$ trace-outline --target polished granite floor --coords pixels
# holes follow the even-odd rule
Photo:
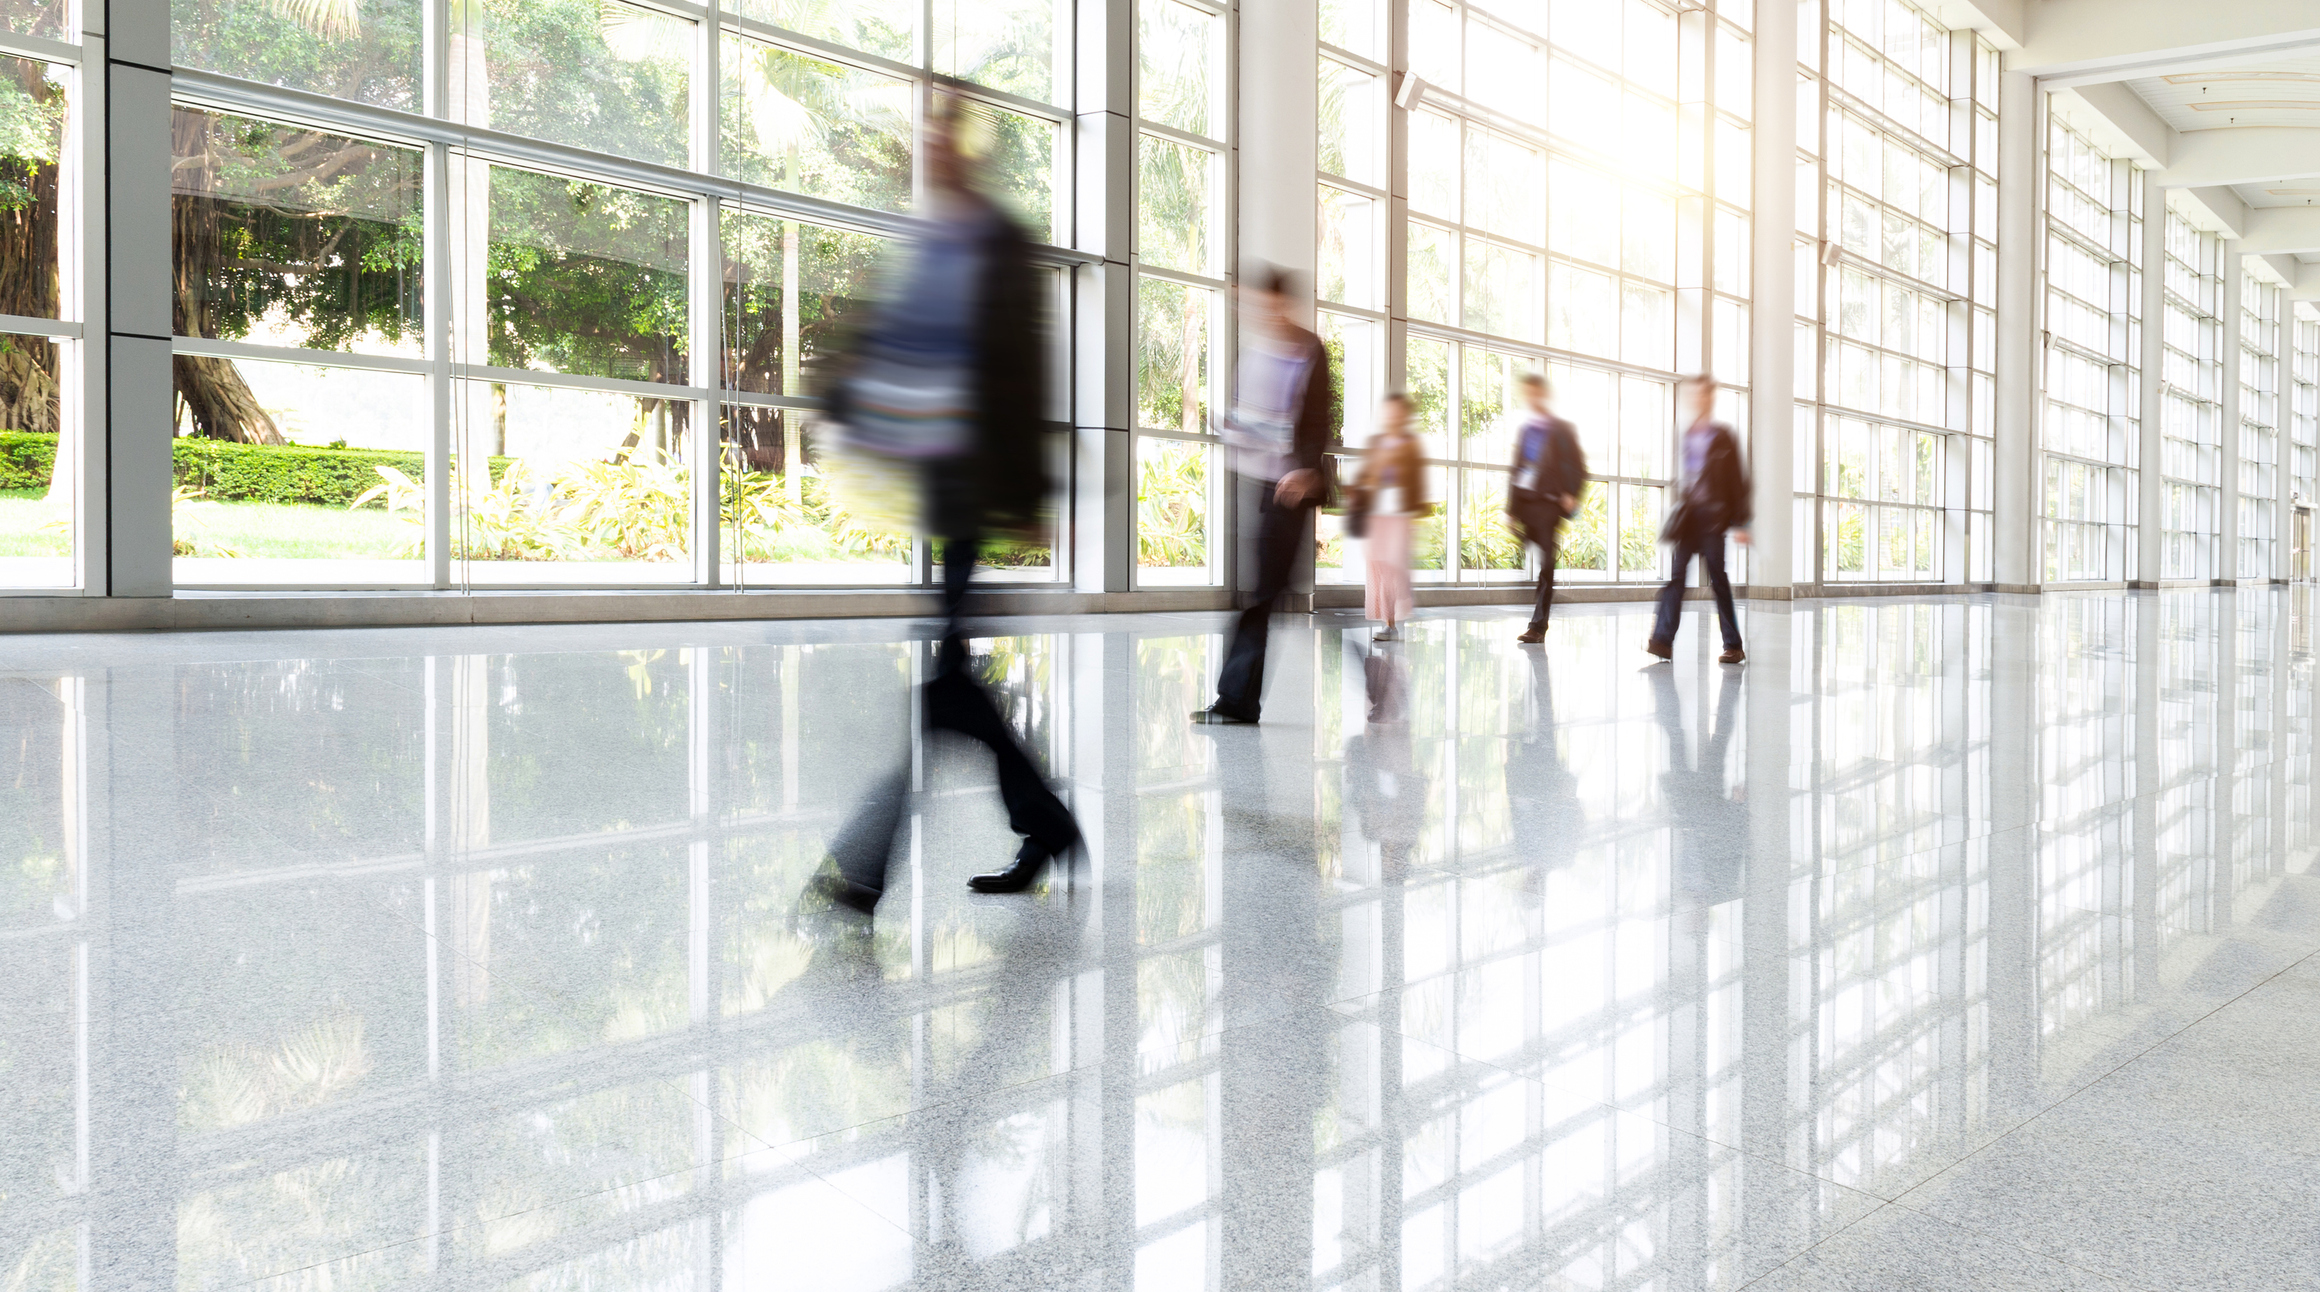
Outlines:
[[[1239,1289],[2300,1289],[2320,1286],[2320,848],[2313,786],[2312,589],[1805,602],[1746,610],[1751,664],[1716,666],[1706,616],[1690,615],[1673,664],[1645,667],[1646,606],[1569,607],[1542,651],[1518,648],[1509,611],[1440,612],[1376,650],[1350,618],[1282,621],[1263,728],[1191,728],[1220,654],[1221,615],[994,622],[979,665],[1087,828],[1087,854],[1037,897],[975,897],[962,882],[1012,850],[982,753],[920,737],[908,690],[932,663],[924,625],[877,622],[0,638],[0,1289]],[[872,782],[906,760],[914,786],[892,886],[868,929],[796,910],[828,835]]]

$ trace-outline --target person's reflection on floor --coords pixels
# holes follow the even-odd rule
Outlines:
[[[805,970],[777,994],[772,1008],[793,1010],[799,1022],[784,1034],[847,1050],[853,1070],[871,1074],[902,1073],[914,1091],[904,1120],[908,1156],[925,1188],[912,1193],[912,1205],[925,1207],[920,1267],[911,1286],[958,1291],[1020,1287],[1021,1268],[1000,1255],[1016,1251],[1034,1235],[991,1231],[993,1209],[977,1182],[1018,1172],[1017,1145],[998,1128],[1021,1107],[1005,1094],[1050,1070],[1060,985],[1085,965],[1080,954],[1093,907],[1052,899],[979,906],[976,932],[991,952],[983,968],[992,988],[971,999],[943,1004],[953,1035],[974,1038],[964,1050],[941,1052],[913,1047],[914,1009],[927,1007],[918,984],[907,978],[890,980],[880,966],[868,921],[833,923],[816,939]],[[1096,1242],[1098,1233],[1054,1233],[1048,1238],[1066,1245]],[[1096,1218],[1058,1209],[1055,1219],[1096,1225]],[[1132,1265],[1133,1251],[1110,1255]]]
[[[1382,881],[1402,883],[1422,825],[1426,787],[1416,771],[1408,719],[1409,665],[1399,654],[1380,648],[1361,653],[1367,717],[1363,730],[1347,740],[1345,758],[1351,799],[1362,836],[1380,845]]]
[[[1511,742],[1503,770],[1515,845],[1525,867],[1524,891],[1533,901],[1543,897],[1548,876],[1574,862],[1583,819],[1576,777],[1569,768],[1560,745],[1548,655],[1543,651],[1528,654],[1533,680],[1527,730]]]
[[[1681,702],[1671,668],[1646,669],[1654,687],[1657,715],[1668,742],[1668,770],[1662,775],[1662,793],[1674,834],[1673,889],[1688,905],[1715,906],[1742,896],[1749,850],[1747,810],[1741,794],[1727,789],[1726,774],[1730,744],[1737,728],[1742,676],[1739,671],[1724,671],[1719,687],[1714,723],[1704,731],[1696,764],[1682,722]]]

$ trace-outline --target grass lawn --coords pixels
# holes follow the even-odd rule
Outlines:
[[[248,558],[354,559],[397,559],[417,536],[417,527],[380,509],[351,510],[332,506],[246,502],[192,503],[179,514],[199,526],[195,533],[177,535],[194,539],[202,555],[213,555],[216,546],[232,547]],[[71,554],[68,534],[43,527],[69,513],[68,509],[49,505],[38,490],[0,490],[0,557],[63,556]]]
[[[71,554],[69,533],[43,528],[53,521],[70,515],[69,507],[62,505],[51,506],[44,499],[46,490],[0,490],[0,557],[63,557]]]
[[[179,539],[194,541],[197,555],[214,556],[218,547],[231,548],[248,558],[325,559],[400,559],[421,534],[418,526],[380,509],[351,510],[334,506],[228,501],[189,504],[180,509]]]

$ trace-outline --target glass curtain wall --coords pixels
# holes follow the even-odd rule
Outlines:
[[[1799,511],[1799,565],[1817,550],[1820,580],[1921,583],[1990,578],[1990,446],[1995,323],[1996,50],[1969,32],[1952,32],[1900,0],[1832,0],[1823,28],[1817,0],[1802,8],[1799,94],[1800,182],[1797,281],[1799,399],[1818,397],[1818,409],[1799,403],[1796,459],[1799,492],[1818,496],[1818,507]],[[1826,185],[1811,182],[1826,164]]]
[[[64,589],[79,584],[81,504],[87,473],[81,414],[81,233],[78,29],[65,21],[65,6],[14,6],[0,18],[0,210],[8,217],[0,221],[0,590]]]
[[[923,552],[824,488],[807,411],[833,339],[858,313],[923,180],[914,141],[939,87],[959,93],[962,143],[1036,243],[1056,242],[1069,157],[1071,8],[1057,0],[1002,0],[928,8],[732,0],[677,12],[608,0],[383,0],[358,7],[243,0],[177,0],[172,11],[178,102],[172,120],[178,582],[195,585],[415,586],[913,582],[924,576]],[[986,559],[1018,577],[1057,577],[1053,542],[993,551]]]
[[[2170,208],[2165,229],[2162,412],[2164,502],[2162,577],[2172,579],[2210,579],[2222,571],[2216,548],[2221,520],[2221,464],[2222,330],[2221,241]]]
[[[1542,369],[1555,388],[1557,411],[1577,424],[1595,480],[1562,544],[1561,571],[1579,581],[1654,581],[1664,576],[1658,530],[1673,469],[1672,381],[1680,373],[1711,368],[1723,378],[1719,412],[1745,435],[1752,83],[1748,4],[1727,3],[1676,14],[1644,0],[1494,6],[1408,0],[1408,61],[1419,86],[1405,97],[1408,169],[1400,290],[1408,322],[1401,363],[1435,473],[1439,515],[1414,541],[1420,580],[1484,582],[1527,579],[1532,559],[1502,520],[1520,374]]]
[[[1340,480],[1350,480],[1358,467],[1358,452],[1372,432],[1375,407],[1383,393],[1386,339],[1391,326],[1386,255],[1390,181],[1388,35],[1389,5],[1379,0],[1323,0],[1318,61],[1316,225],[1318,330],[1331,357],[1336,440],[1349,451],[1339,459]],[[1338,516],[1324,514],[1317,526],[1316,577],[1321,582],[1361,582],[1360,566]]]
[[[2289,457],[2291,512],[2289,517],[2291,550],[2287,576],[2301,581],[2313,577],[2312,553],[2315,503],[2320,501],[2320,311],[2309,303],[2298,302],[2292,322],[2291,392],[2289,418]]]
[[[2254,274],[2251,261],[2241,276],[2239,352],[2236,356],[2239,382],[2238,543],[2235,565],[2238,578],[2268,579],[2276,573],[2274,559],[2278,536],[2280,315],[2282,288]]]
[[[2130,162],[2111,158],[2057,115],[2049,115],[2047,154],[2045,344],[2041,440],[2041,520],[2044,580],[2052,582],[2134,579],[2133,531],[2139,463],[2139,398],[2141,195],[2143,176]]]
[[[1228,569],[1229,529],[1221,524],[1226,475],[1215,420],[1224,397],[1231,330],[1226,289],[1229,129],[1227,13],[1200,0],[1140,0],[1137,26],[1136,454],[1137,538],[1136,582],[1140,587],[1220,583]]]

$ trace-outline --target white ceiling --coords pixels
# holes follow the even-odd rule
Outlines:
[[[2177,132],[2253,127],[2320,127],[2320,58],[2305,58],[2243,65],[2139,79],[2127,84]]]

